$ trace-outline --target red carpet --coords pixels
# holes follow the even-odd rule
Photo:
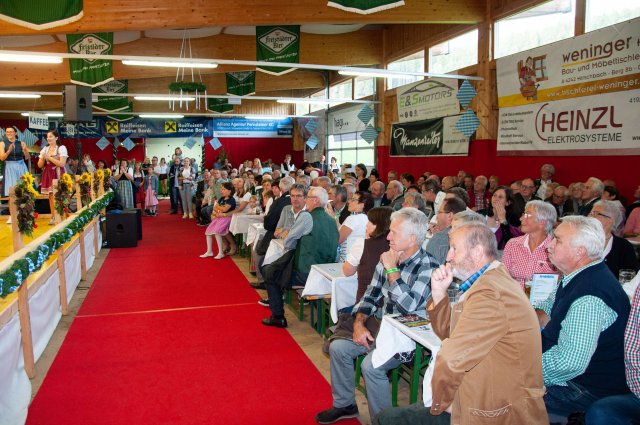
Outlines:
[[[200,259],[198,255],[205,251],[204,229],[163,211],[158,217],[143,217],[144,237],[137,248],[111,250],[72,326],[42,386],[30,407],[27,424],[314,424],[314,414],[331,405],[331,388],[286,331],[264,327],[260,322],[269,312],[255,302],[260,299],[231,260]],[[354,419],[343,423],[358,424]]]

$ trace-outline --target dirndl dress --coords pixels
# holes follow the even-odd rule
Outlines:
[[[158,201],[157,199],[155,190],[149,185],[149,186],[145,191],[145,197],[144,204],[146,209],[153,206],[157,206],[158,205]]]
[[[45,195],[56,192],[53,186],[53,179],[58,179],[59,180],[62,174],[61,168],[53,164],[54,163],[47,162],[42,172],[41,183],[41,194]],[[60,158],[58,156],[54,156],[55,160]]]
[[[215,234],[224,235],[228,233],[232,217],[228,216],[229,217],[218,217],[214,218],[205,231],[205,235],[213,235]]]
[[[9,188],[16,185],[21,177],[28,171],[24,160],[5,160],[4,177],[2,186],[2,195],[5,197],[9,195]]]
[[[136,204],[140,203],[141,205],[144,203],[145,199],[145,192],[143,187],[143,183],[144,177],[140,176],[137,176],[139,177],[134,176],[134,180],[137,184],[137,190],[136,194],[135,201]]]
[[[117,191],[120,197],[123,209],[135,208],[134,202],[134,198],[133,193],[132,184],[127,178],[123,177],[117,182]]]

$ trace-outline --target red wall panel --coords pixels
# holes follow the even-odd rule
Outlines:
[[[263,161],[270,158],[276,163],[280,165],[286,154],[291,154],[293,163],[299,166],[303,160],[303,151],[292,151],[292,139],[288,138],[219,138],[223,149],[226,151],[228,159],[233,166],[237,168],[243,161],[248,159],[252,160],[257,157]],[[211,138],[205,138],[205,166],[211,168],[215,160],[219,154],[219,150],[214,150],[209,142]]]
[[[497,140],[475,140],[470,143],[469,156],[463,157],[419,157],[415,158],[401,157],[390,157],[388,146],[378,147],[378,168],[384,181],[388,171],[393,169],[399,172],[410,172],[416,177],[427,170],[440,176],[455,175],[461,169],[474,175],[484,174],[488,177],[493,174],[498,176],[502,185],[527,177],[540,178],[540,166],[549,162],[556,167],[555,180],[565,185],[578,181],[583,181],[592,176],[602,179],[612,179],[625,197],[629,200],[633,200],[633,192],[640,183],[640,155],[628,156],[529,156],[523,157],[497,156]]]

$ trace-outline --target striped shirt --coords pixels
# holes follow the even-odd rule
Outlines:
[[[636,289],[631,312],[625,333],[625,364],[627,384],[636,397],[640,398],[640,285]]]
[[[617,318],[617,313],[610,308],[599,298],[588,295],[579,298],[572,303],[564,319],[561,323],[561,329],[557,344],[542,354],[542,365],[545,385],[555,385],[566,386],[567,382],[585,372],[596,349],[600,334],[613,324]],[[566,287],[577,274],[594,265],[599,264],[603,260],[596,260],[562,278],[561,286]],[[555,301],[556,290],[546,300],[534,308],[544,310],[548,316]]]
[[[368,317],[375,313],[382,298],[384,298],[383,313],[388,314],[408,314],[425,309],[427,300],[431,295],[431,272],[439,266],[435,259],[423,249],[419,249],[415,254],[398,265],[400,276],[393,284],[389,284],[382,261],[377,265],[371,282],[362,298],[355,306],[353,314],[361,313]]]

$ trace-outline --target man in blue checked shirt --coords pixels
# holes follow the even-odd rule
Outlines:
[[[604,231],[599,221],[591,217],[567,216],[554,231],[554,238],[548,247],[550,261],[562,272],[564,276],[557,289],[548,299],[536,307],[542,330],[542,363],[544,380],[547,390],[544,399],[551,418],[555,415],[565,417],[574,412],[584,412],[594,401],[609,396],[629,393],[625,377],[624,350],[624,334],[630,310],[629,300],[621,285],[613,275],[602,259],[605,246]]]
[[[385,314],[400,314],[425,313],[426,300],[431,296],[431,272],[439,266],[434,258],[421,248],[427,229],[427,216],[416,208],[403,208],[392,214],[389,234],[390,250],[382,254],[371,282],[361,300],[354,306],[353,313],[355,317],[352,340],[338,339],[332,341],[330,347],[330,358],[333,407],[316,414],[316,421],[321,424],[329,424],[339,420],[359,416],[355,398],[354,360],[360,355],[368,353],[362,363],[361,369],[366,383],[367,395],[371,419],[382,410],[391,407],[391,397],[387,372],[401,364],[401,356],[397,355],[378,368],[373,367],[372,362],[373,345],[375,338],[365,325],[368,318]],[[381,301],[385,302],[380,310]]]

